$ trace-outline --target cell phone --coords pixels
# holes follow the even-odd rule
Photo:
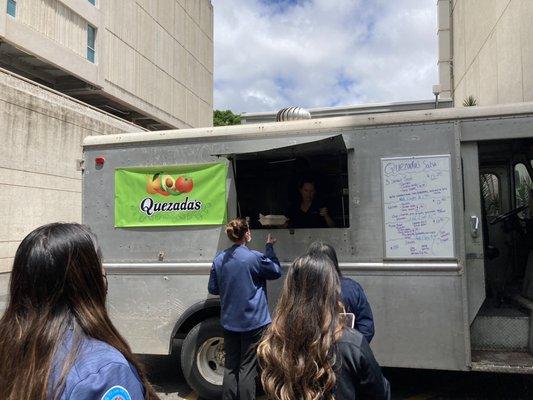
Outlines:
[[[345,326],[353,329],[355,325],[355,315],[352,313],[341,313],[341,318],[343,321]]]

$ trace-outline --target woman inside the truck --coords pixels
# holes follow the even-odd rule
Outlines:
[[[237,215],[250,218],[250,229],[288,228],[292,229],[337,228],[349,228],[348,162],[346,154],[325,154],[299,155],[292,157],[282,157],[276,153],[263,154],[259,153],[235,161],[237,205]]]
[[[299,180],[298,186],[299,200],[291,205],[288,211],[288,228],[316,228],[329,227],[331,228],[335,226],[333,219],[329,216],[328,208],[318,200],[315,180],[310,177],[305,177]]]

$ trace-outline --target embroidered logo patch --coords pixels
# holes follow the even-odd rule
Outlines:
[[[129,393],[124,387],[120,386],[115,386],[111,388],[102,396],[101,400],[132,400],[130,395]]]

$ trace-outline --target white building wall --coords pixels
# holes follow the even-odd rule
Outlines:
[[[0,141],[2,148],[0,155],[0,225],[0,275],[11,268],[16,249],[21,240],[34,228],[47,223],[59,221],[74,222],[81,222],[81,172],[76,170],[76,160],[82,158],[81,145],[84,138],[89,135],[110,134],[140,131],[139,127],[125,122],[11,75],[0,71]]]
[[[106,91],[118,97],[128,97],[132,103],[143,109],[154,108],[172,118],[178,118],[175,124],[186,127],[211,126],[212,122],[213,88],[213,32],[212,7],[209,0],[195,0],[183,1],[123,0],[119,3],[110,1],[104,8],[105,13],[106,57],[105,69]]]
[[[465,98],[471,95],[478,99],[478,105],[485,105],[533,101],[533,23],[533,0],[453,0],[453,81],[455,106],[461,106]]]
[[[17,20],[22,24],[26,25],[66,48],[85,58],[86,54],[87,26],[87,21],[76,13],[57,0],[45,0],[23,1],[18,0],[17,3]]]

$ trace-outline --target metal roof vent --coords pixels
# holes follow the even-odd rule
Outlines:
[[[300,107],[290,107],[279,110],[276,116],[276,122],[311,119],[311,115],[310,112]]]

